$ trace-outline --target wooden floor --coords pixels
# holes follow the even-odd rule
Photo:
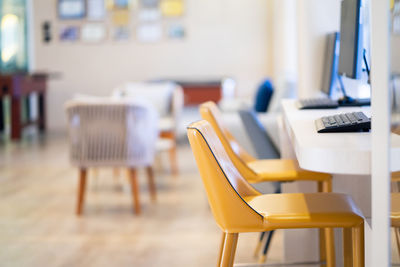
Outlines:
[[[0,142],[0,266],[119,266],[215,266],[220,238],[220,232],[211,215],[201,181],[192,155],[188,145],[181,145],[178,150],[180,170],[180,175],[176,177],[170,175],[167,155],[158,156],[156,167],[156,179],[158,194],[157,203],[150,202],[144,171],[139,173],[141,187],[142,215],[138,216],[133,215],[128,182],[123,172],[119,178],[115,179],[112,170],[102,169],[97,174],[90,172],[86,203],[83,217],[75,216],[77,180],[77,170],[69,165],[67,141],[64,136],[51,136],[43,139],[32,138],[17,144]],[[259,234],[245,234],[240,236],[236,259],[236,263],[256,263],[252,255]],[[268,262],[273,263],[282,261],[282,232],[278,231],[273,240]],[[397,252],[393,246],[393,261],[399,262]]]
[[[142,215],[138,216],[133,215],[128,182],[123,172],[119,179],[114,179],[112,170],[100,170],[97,176],[90,172],[86,203],[83,217],[75,216],[77,180],[77,170],[69,165],[67,141],[65,137],[53,136],[39,140],[26,140],[19,144],[0,144],[0,266],[142,266],[215,266],[220,238],[220,232],[211,215],[203,188],[191,151],[187,145],[183,145],[178,149],[181,174],[177,178],[169,174],[167,155],[161,155],[157,161],[156,178],[158,197],[156,204],[150,201],[144,172],[139,173],[141,187]],[[255,262],[252,254],[258,235],[253,233],[240,236],[236,262],[246,263]],[[275,262],[281,259],[280,251],[281,235],[279,231],[272,243],[271,262]]]

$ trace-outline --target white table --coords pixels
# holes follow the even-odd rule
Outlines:
[[[347,112],[361,111],[370,117],[370,107],[351,107],[336,109],[314,110],[298,110],[295,105],[295,100],[283,100],[283,118],[286,129],[300,165],[304,169],[321,172],[336,174],[370,175],[371,149],[371,137],[370,133],[330,133],[320,134],[315,131],[315,120],[323,116],[327,116]],[[400,171],[400,136],[392,133],[391,138],[392,150],[391,148],[392,171]]]
[[[282,158],[296,158],[301,168],[308,170],[329,173],[333,174],[333,191],[350,194],[367,219],[366,230],[366,254],[370,248],[369,242],[371,227],[369,223],[371,216],[371,133],[328,133],[318,134],[315,127],[315,120],[323,116],[362,110],[368,117],[370,113],[370,107],[352,107],[324,110],[297,110],[294,100],[282,100],[283,114],[280,127],[281,151]],[[285,257],[286,261],[318,261],[318,233],[314,230],[302,230],[286,230],[284,236]],[[400,135],[391,134],[392,145],[391,152],[392,171],[400,171]],[[316,192],[315,183],[307,182],[285,183],[283,187],[283,192]],[[337,266],[341,266],[341,234],[338,230],[335,235],[336,243]]]

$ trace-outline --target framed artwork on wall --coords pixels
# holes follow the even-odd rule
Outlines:
[[[60,19],[68,20],[69,19],[81,19],[85,17],[86,13],[86,5],[85,0],[58,0],[58,14]]]
[[[87,0],[87,19],[93,21],[105,20],[106,14],[105,4],[104,0]]]
[[[81,40],[85,42],[94,43],[102,41],[106,38],[106,28],[101,24],[86,24],[82,26],[81,31]]]
[[[169,39],[183,39],[185,36],[185,30],[183,26],[184,25],[178,24],[171,24],[173,25],[169,25],[168,30],[168,35]]]
[[[107,9],[111,10],[122,9],[130,9],[131,7],[131,1],[129,0],[106,0],[106,5]]]
[[[79,38],[79,28],[76,26],[63,26],[60,28],[59,37],[60,41],[65,42],[74,42],[78,40]]]
[[[130,32],[128,27],[116,27],[114,30],[113,34],[113,38],[114,40],[119,42],[124,41],[128,41],[130,37]]]
[[[183,0],[162,0],[161,5],[161,10],[162,14],[166,17],[173,17],[182,16],[184,11],[184,5]]]

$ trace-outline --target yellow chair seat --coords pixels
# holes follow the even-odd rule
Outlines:
[[[252,161],[247,163],[250,169],[256,173],[256,177],[249,178],[248,181],[251,183],[263,182],[268,181],[298,181],[302,180],[317,181],[326,181],[331,179],[331,175],[329,174],[315,172],[309,171],[304,170],[299,167],[296,161],[289,159],[279,159],[273,160],[267,159],[269,160],[258,160]]]
[[[400,227],[400,193],[392,193],[391,196],[391,225],[394,227]]]
[[[272,194],[256,196],[244,197],[244,200],[258,213],[264,217],[264,221],[265,229],[259,229],[262,231],[286,228],[315,228],[344,227],[346,228],[361,224],[363,220],[362,214],[356,206],[350,197],[344,194],[328,193],[311,193],[307,194],[297,193],[291,194]]]

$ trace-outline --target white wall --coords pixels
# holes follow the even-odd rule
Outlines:
[[[170,77],[214,77],[230,75],[238,81],[238,96],[252,95],[257,85],[263,77],[272,75],[271,51],[272,25],[272,0],[254,0],[250,1],[234,0],[186,0],[186,13],[182,19],[187,31],[187,38],[182,41],[164,41],[154,44],[143,44],[133,40],[126,43],[116,43],[110,38],[100,44],[84,44],[80,42],[73,44],[60,43],[58,39],[58,32],[60,25],[83,24],[82,22],[61,22],[56,18],[56,0],[33,1],[34,32],[35,40],[34,46],[35,70],[44,70],[61,73],[61,78],[50,82],[48,97],[48,124],[50,129],[63,129],[65,125],[65,119],[63,107],[64,102],[76,93],[107,95],[113,87],[128,80],[141,80]],[[43,44],[41,26],[44,21],[50,21],[52,25],[53,41],[49,44]]]
[[[310,97],[320,90],[323,66],[325,43],[325,38],[326,34],[335,31],[339,31],[340,27],[340,0],[298,0],[298,58],[298,93],[300,97]]]
[[[297,24],[297,0],[274,0],[273,46],[273,74],[275,89],[274,97],[278,99],[296,96],[297,70],[297,55],[298,51]],[[272,110],[276,109],[276,106],[272,107]],[[275,100],[273,104],[277,104]]]

